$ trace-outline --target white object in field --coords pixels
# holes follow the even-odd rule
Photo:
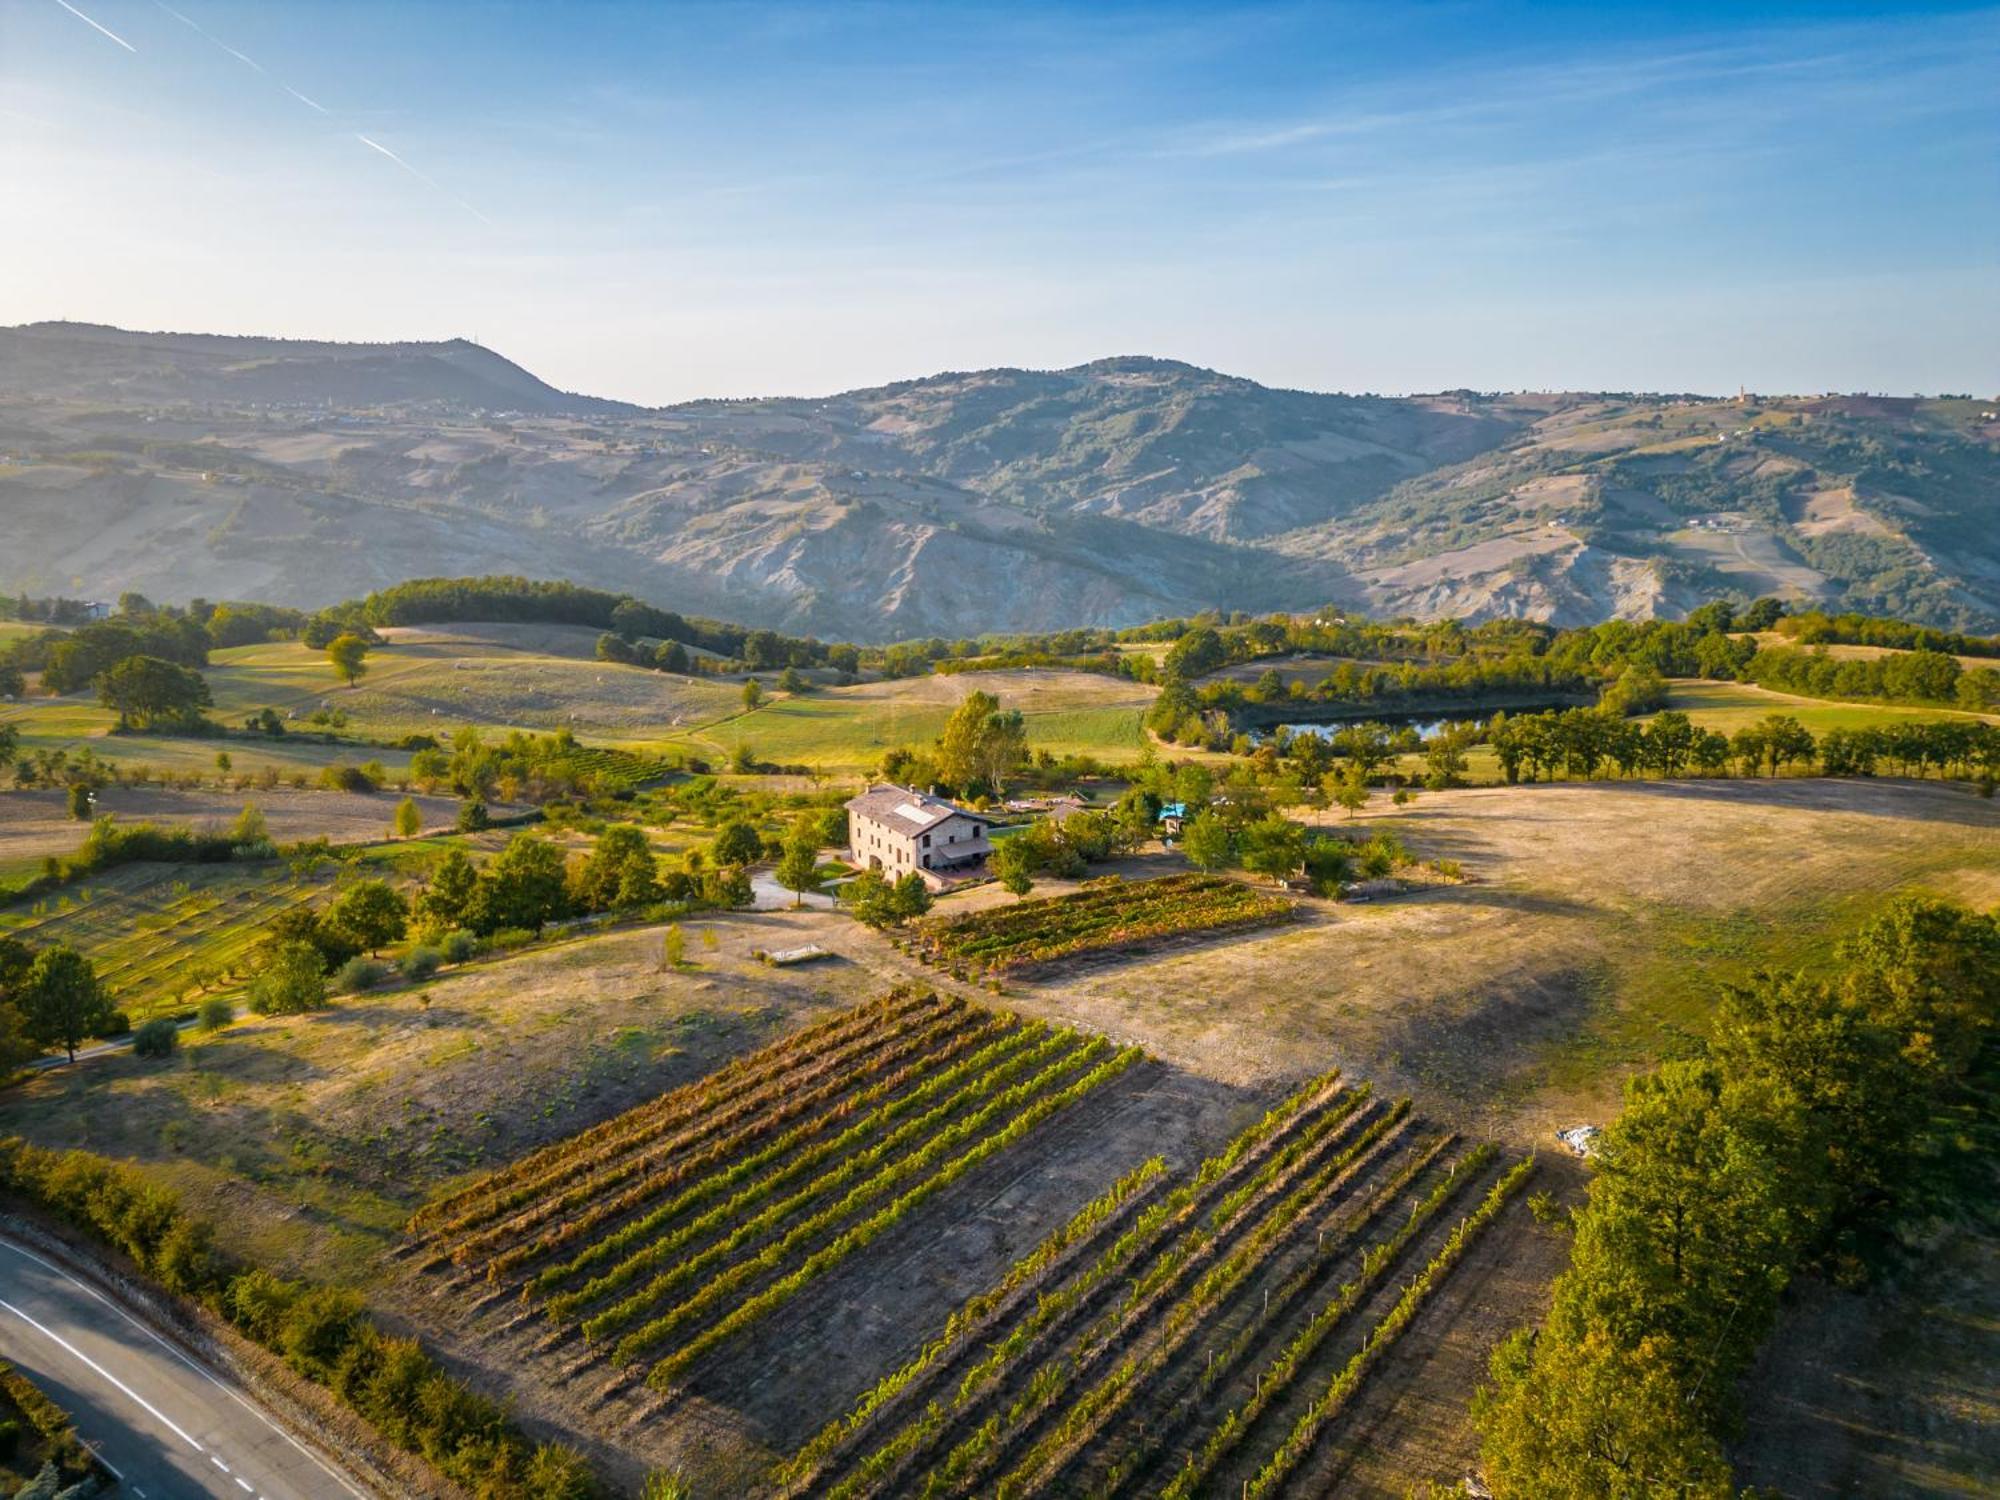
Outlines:
[[[831,952],[817,944],[809,944],[800,947],[774,951],[768,955],[768,962],[774,966],[788,966],[813,961],[820,958],[831,957]]]
[[[1594,1158],[1598,1153],[1598,1142],[1602,1134],[1601,1128],[1588,1124],[1584,1124],[1556,1132],[1556,1138],[1576,1156],[1587,1159]]]

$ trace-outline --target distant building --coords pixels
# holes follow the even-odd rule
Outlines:
[[[982,863],[992,851],[988,833],[992,820],[938,797],[893,785],[877,785],[848,802],[850,861],[858,867],[876,869],[893,878],[915,871],[934,889],[949,883],[949,877]]]

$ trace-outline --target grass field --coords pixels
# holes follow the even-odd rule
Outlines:
[[[1856,729],[1898,722],[1992,718],[1945,708],[1926,708],[1860,703],[1843,703],[1776,692],[1745,683],[1677,679],[1669,685],[1669,707],[1687,713],[1695,725],[1729,734],[1778,712],[1795,718],[1816,735],[1833,728]]]
[[[940,734],[955,705],[973,690],[985,690],[1024,714],[1030,749],[1058,755],[1087,754],[1112,763],[1136,760],[1142,745],[1140,719],[1155,690],[1119,679],[1088,673],[1032,669],[922,677],[828,689],[795,698],[779,698],[750,713],[739,712],[674,736],[673,741],[705,756],[726,757],[746,743],[761,761],[815,766],[831,772],[863,772],[875,766],[888,748],[924,748]]]

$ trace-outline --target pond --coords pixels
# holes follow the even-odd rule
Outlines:
[[[1393,730],[1413,728],[1421,739],[1429,740],[1453,727],[1483,725],[1494,713],[1503,711],[1511,717],[1576,707],[1574,702],[1545,702],[1502,706],[1498,708],[1465,707],[1447,711],[1433,710],[1427,713],[1359,713],[1334,719],[1311,722],[1287,722],[1276,726],[1276,730],[1291,734],[1310,733],[1329,739],[1342,730],[1363,723],[1379,723]]]

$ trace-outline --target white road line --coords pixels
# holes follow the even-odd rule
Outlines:
[[[213,1464],[224,1473],[230,1473],[228,1466],[217,1457],[210,1455]]]
[[[255,1494],[254,1487],[239,1476],[234,1480],[245,1492]]]
[[[224,1393],[336,1482],[356,1500],[370,1500],[369,1496],[354,1485],[237,1391],[131,1315],[121,1306],[51,1262],[6,1238],[0,1238],[0,1248],[8,1249],[41,1266],[104,1305],[170,1355]]]
[[[198,1441],[114,1375],[65,1339],[10,1303],[0,1299],[0,1308],[13,1314],[83,1363],[164,1425],[199,1453],[205,1451]]]

